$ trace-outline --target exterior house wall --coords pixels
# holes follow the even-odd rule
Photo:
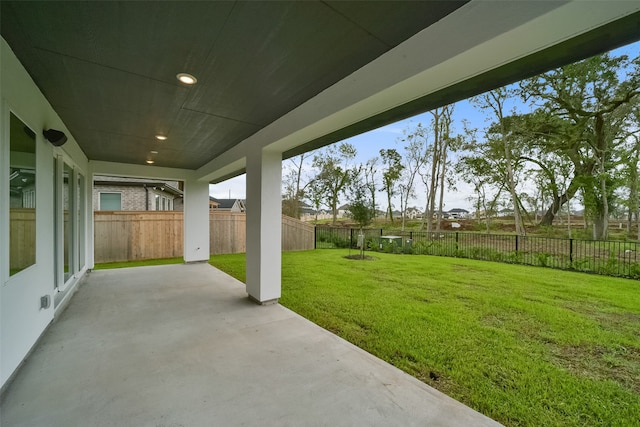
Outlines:
[[[405,218],[413,219],[422,218],[422,212],[416,208],[410,208],[405,211]]]
[[[113,185],[101,185],[94,187],[93,196],[93,202],[94,210],[102,210],[100,206],[100,193],[117,193],[121,194],[121,206],[123,211],[142,211],[146,210],[147,193],[143,187],[129,187]],[[151,208],[152,201],[149,199],[149,207]]]
[[[72,252],[77,262],[68,276],[57,276],[56,259],[62,260],[62,254],[65,250],[62,238],[55,237],[64,235],[63,218],[55,215],[56,196],[61,204],[69,197],[63,195],[62,186],[56,176],[63,176],[59,166],[67,164],[72,171],[74,179],[89,176],[88,161],[72,135],[52,108],[3,38],[0,39],[0,153],[0,234],[8,237],[10,230],[10,197],[9,193],[10,145],[9,118],[11,113],[21,120],[35,135],[35,167],[36,173],[35,190],[35,263],[14,274],[10,274],[9,266],[10,252],[9,240],[3,237],[0,241],[0,387],[5,387],[47,326],[62,309],[76,288],[79,280],[86,273],[87,246],[88,203],[82,204],[78,219],[68,231],[73,233]],[[68,141],[61,147],[54,147],[42,137],[43,130],[51,128],[61,130],[67,135]],[[90,193],[86,192],[77,200],[88,200]],[[41,305],[41,298],[50,303]],[[63,277],[65,282],[60,284],[58,280]]]
[[[148,190],[141,186],[130,186],[118,185],[115,183],[112,185],[94,185],[93,196],[93,202],[94,210],[103,210],[100,206],[100,193],[117,193],[121,194],[121,210],[126,211],[143,211],[147,210],[151,211],[160,210],[182,210],[182,203],[179,203],[177,207],[175,201],[178,199],[175,195],[148,187]],[[158,209],[156,205],[156,195],[160,201],[164,198],[166,200],[165,209],[162,208],[162,203],[160,203]]]

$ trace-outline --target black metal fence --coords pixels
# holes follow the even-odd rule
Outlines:
[[[315,233],[315,247],[319,249],[326,248],[359,248],[359,239],[365,246],[366,250],[391,253],[418,254],[458,257],[555,268],[640,279],[640,260],[638,256],[639,243],[633,242],[611,241],[596,241],[592,240],[509,235],[484,234],[461,232],[396,231],[377,229],[365,229],[361,238],[358,229],[325,227],[317,226]]]

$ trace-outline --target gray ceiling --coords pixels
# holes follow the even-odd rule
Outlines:
[[[90,159],[117,162],[142,164],[152,150],[159,151],[154,160],[158,166],[196,169],[333,84],[463,5],[467,1],[399,1],[211,2],[23,2],[1,1],[1,33]],[[177,81],[176,73],[189,72],[198,78],[197,85],[189,87]],[[168,141],[158,142],[153,137],[159,133],[168,135]]]

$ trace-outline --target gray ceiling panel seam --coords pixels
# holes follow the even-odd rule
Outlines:
[[[225,120],[232,121],[236,123],[245,124],[257,127],[264,127],[264,124],[260,124],[254,123],[247,121],[221,115],[207,112],[188,108],[180,108],[180,109],[188,112],[192,112],[218,118]]]
[[[335,8],[326,2],[327,1],[322,0],[321,3],[325,6],[331,10],[336,14],[342,17],[358,28],[365,32],[366,34],[375,39],[385,46],[389,51],[393,46],[388,43],[384,40],[376,35],[366,28],[355,21],[350,17]]]
[[[181,87],[178,83],[169,82],[165,80],[158,79],[147,75],[137,73],[127,70],[108,65],[67,54],[61,52],[55,51],[45,48],[34,46],[33,48],[40,51],[49,53],[66,58],[72,59],[81,62],[110,70],[119,72],[138,77],[160,83],[170,86],[175,87]]]

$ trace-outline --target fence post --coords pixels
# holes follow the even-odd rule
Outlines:
[[[317,249],[317,225],[315,225],[314,228],[314,249]]]
[[[458,251],[459,247],[458,243],[459,241],[459,232],[456,231],[455,236],[455,248],[456,252]]]
[[[570,263],[569,267],[573,269],[573,238],[570,238],[569,241],[569,259]]]
[[[516,233],[515,238],[515,250],[517,256],[517,254],[519,249],[518,240],[518,236]]]
[[[353,248],[353,228],[350,228],[350,245],[349,247],[350,249]]]

